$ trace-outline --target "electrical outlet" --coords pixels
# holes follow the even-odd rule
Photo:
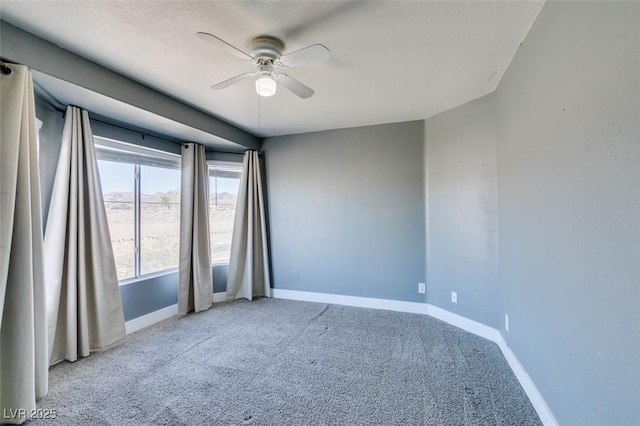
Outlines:
[[[505,330],[508,331],[509,331],[509,318],[508,314],[505,313]]]
[[[424,294],[425,292],[426,294],[426,287],[425,283],[418,283],[418,293]]]
[[[451,302],[456,303],[457,303],[457,292],[453,291],[451,293]]]

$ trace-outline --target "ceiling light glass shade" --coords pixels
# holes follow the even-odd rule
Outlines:
[[[259,95],[265,97],[273,96],[276,92],[276,81],[270,73],[262,73],[256,81],[256,90]]]

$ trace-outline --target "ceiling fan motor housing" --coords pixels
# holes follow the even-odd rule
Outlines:
[[[284,43],[280,40],[274,37],[268,36],[255,37],[250,43],[251,51],[251,56],[259,60],[266,60],[263,62],[272,62],[282,56],[282,51],[284,47]]]

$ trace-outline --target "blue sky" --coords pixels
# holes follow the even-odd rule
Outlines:
[[[134,192],[134,165],[109,161],[98,161],[100,176],[103,192],[105,194],[112,192]],[[142,166],[141,175],[141,190],[143,194],[154,194],[158,192],[180,191],[180,170],[174,170],[154,167]],[[234,179],[219,178],[217,184],[217,191],[220,193],[224,192],[237,193],[238,187],[238,181]],[[210,192],[214,191],[213,181],[210,185]]]

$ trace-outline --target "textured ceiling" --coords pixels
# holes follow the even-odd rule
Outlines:
[[[3,0],[0,6],[0,18],[100,64],[260,136],[268,136],[427,118],[493,91],[539,12],[542,2],[530,1],[409,2],[405,1],[349,2],[311,1],[253,1],[249,2],[191,1],[11,1]],[[209,32],[248,52],[250,38],[264,33],[278,37],[285,41],[285,53],[317,43],[327,46],[333,52],[330,61],[290,69],[286,72],[317,91],[311,99],[302,100],[282,88],[272,98],[261,98],[255,92],[252,80],[219,91],[209,90],[210,85],[240,73],[254,71],[254,67],[195,37],[197,31]]]

